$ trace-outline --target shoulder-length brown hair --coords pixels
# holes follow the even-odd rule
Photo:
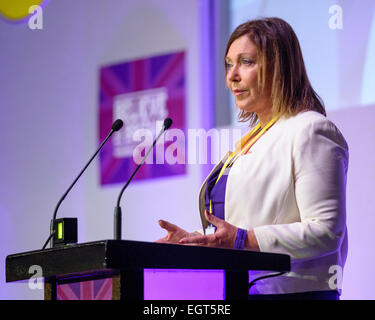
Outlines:
[[[231,44],[237,39],[245,35],[257,46],[258,80],[258,85],[261,89],[265,88],[266,81],[271,81],[271,96],[273,104],[273,114],[282,113],[280,114],[291,116],[303,111],[314,110],[326,116],[324,105],[321,99],[312,87],[308,78],[301,50],[297,36],[290,25],[285,21],[279,18],[272,17],[248,21],[238,26],[231,35],[227,44],[225,56],[226,57]],[[242,110],[239,115],[239,121],[244,122],[250,120],[250,124],[254,124],[258,119],[255,113]]]

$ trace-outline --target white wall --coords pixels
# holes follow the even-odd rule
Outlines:
[[[29,30],[27,24],[13,25],[0,20],[0,148],[1,152],[0,167],[0,269],[0,299],[38,299],[43,297],[43,290],[29,290],[27,284],[5,284],[5,258],[8,254],[41,248],[48,236],[50,222],[56,203],[98,146],[98,73],[100,65],[179,50],[186,50],[186,115],[187,127],[200,127],[199,83],[198,79],[199,49],[198,0],[112,0],[110,4],[103,1],[82,1],[66,0],[49,2],[43,13],[43,30]],[[151,241],[164,235],[156,223],[159,218],[174,221],[189,229],[199,227],[197,195],[201,180],[199,165],[188,167],[188,173],[184,176],[145,182],[135,181],[123,196],[123,239]],[[79,217],[79,243],[113,238],[113,210],[121,185],[103,188],[99,187],[99,163],[96,159],[60,207],[58,217]]]
[[[328,116],[339,128],[345,137],[349,146],[349,164],[347,188],[347,216],[348,238],[349,243],[348,256],[344,270],[342,299],[366,299],[373,300],[375,296],[373,288],[374,288],[375,281],[372,274],[375,269],[375,252],[373,246],[374,241],[373,237],[375,225],[375,199],[374,195],[375,183],[375,129],[373,123],[375,116],[375,105],[370,105],[366,107],[358,107],[346,109],[329,113]]]

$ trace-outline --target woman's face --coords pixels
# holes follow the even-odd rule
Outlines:
[[[233,42],[229,48],[226,58],[226,65],[227,69],[226,80],[226,84],[233,94],[234,96],[237,107],[247,112],[255,112],[258,116],[271,110],[272,105],[271,100],[270,90],[267,85],[263,93],[258,86],[258,72],[257,49],[254,43],[250,40],[248,36],[244,35]]]

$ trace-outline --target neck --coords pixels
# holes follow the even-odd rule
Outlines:
[[[267,124],[268,122],[272,120],[273,116],[272,112],[271,111],[269,112],[261,113],[257,113],[257,114],[261,128],[264,128]]]

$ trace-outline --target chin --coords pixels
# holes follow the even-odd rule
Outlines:
[[[237,109],[241,110],[239,111],[248,112],[254,112],[253,108],[252,108],[248,106],[241,105],[237,105]]]

